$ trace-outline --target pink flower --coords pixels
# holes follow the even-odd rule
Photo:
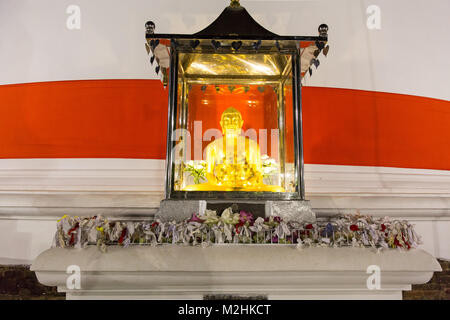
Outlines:
[[[252,214],[253,213],[246,212],[242,210],[241,210],[239,214],[239,221],[241,225],[246,224],[244,223],[249,222],[251,225],[254,221],[254,218]]]
[[[192,217],[189,221],[190,222],[196,222],[203,223],[205,220],[200,219],[195,213],[194,213]]]
[[[280,223],[282,221],[281,217],[277,216],[275,216],[274,218],[273,216],[273,221],[277,223]]]

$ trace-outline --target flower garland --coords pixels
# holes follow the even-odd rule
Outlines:
[[[260,217],[255,219],[251,213],[243,211],[233,212],[231,208],[227,208],[219,217],[215,211],[209,210],[203,215],[194,215],[189,219],[182,221],[162,221],[158,219],[137,222],[109,221],[102,216],[86,217],[70,217],[66,215],[57,221],[57,231],[55,235],[53,247],[68,247],[83,248],[90,244],[96,244],[102,251],[106,251],[108,245],[118,245],[126,247],[132,245],[140,245],[178,244],[207,246],[214,243],[255,244],[296,244],[298,248],[315,246],[332,247],[342,247],[347,246],[360,247],[409,249],[421,244],[421,240],[410,223],[406,221],[392,220],[387,217],[379,218],[357,214],[350,214],[337,216],[325,221],[317,221],[313,223],[301,223],[290,221],[284,221],[275,215],[265,219]]]

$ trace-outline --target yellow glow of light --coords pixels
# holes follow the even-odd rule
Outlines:
[[[234,58],[239,61],[247,65],[253,69],[254,70],[263,73],[267,75],[275,75],[274,71],[272,69],[265,65],[254,63],[236,56]]]
[[[191,66],[192,68],[196,68],[201,70],[212,74],[217,75],[217,73],[213,70],[207,66],[203,64],[195,62],[192,62]]]

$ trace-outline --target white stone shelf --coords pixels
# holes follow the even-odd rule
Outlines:
[[[57,286],[59,292],[66,292],[67,299],[201,299],[206,294],[267,295],[269,299],[402,299],[402,290],[410,290],[412,284],[422,284],[428,282],[435,271],[441,271],[441,267],[434,257],[422,250],[403,251],[394,249],[379,251],[368,248],[325,248],[317,247],[298,250],[295,245],[227,245],[200,247],[175,245],[118,247],[108,247],[108,252],[102,253],[95,245],[84,249],[70,249],[54,248],[44,251],[34,262],[30,270],[35,271],[38,279],[44,285]],[[66,282],[69,275],[66,271],[69,265],[78,265],[81,271],[81,289],[67,289]],[[366,283],[369,275],[366,268],[372,264],[380,267],[381,289],[368,290]]]

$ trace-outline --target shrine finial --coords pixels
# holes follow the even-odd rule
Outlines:
[[[239,0],[231,0],[230,3],[230,7],[235,8],[240,7],[240,3]]]

